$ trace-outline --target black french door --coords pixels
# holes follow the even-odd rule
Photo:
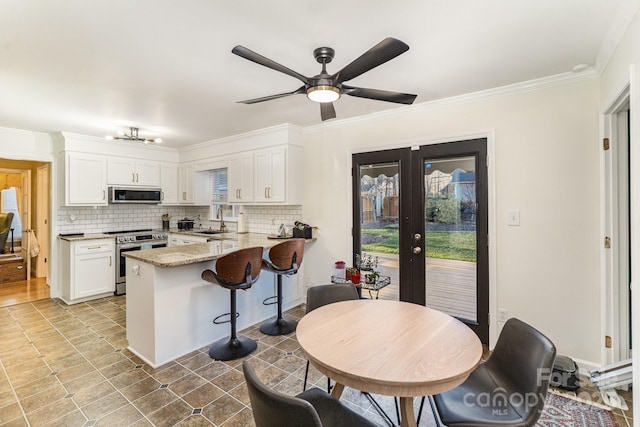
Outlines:
[[[461,320],[474,330],[484,344],[488,344],[489,282],[488,257],[488,182],[486,160],[486,138],[421,146],[417,149],[406,148],[354,154],[352,159],[353,169],[353,232],[354,262],[356,253],[372,264],[382,279],[391,282],[373,295],[369,292],[368,296],[412,302],[440,310]]]

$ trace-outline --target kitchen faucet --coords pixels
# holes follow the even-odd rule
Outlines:
[[[220,231],[222,232],[226,232],[226,226],[224,222],[223,215],[223,208],[221,205],[218,209],[217,215],[220,219]]]

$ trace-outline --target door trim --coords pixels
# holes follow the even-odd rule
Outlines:
[[[601,117],[601,138],[598,142],[600,155],[600,209],[601,219],[600,224],[602,240],[606,236],[610,237],[613,243],[611,249],[605,249],[604,245],[600,246],[601,280],[601,333],[604,341],[604,336],[611,336],[614,344],[610,349],[602,345],[601,358],[603,365],[627,359],[629,350],[629,324],[631,314],[627,308],[629,300],[625,285],[621,279],[629,279],[625,272],[621,272],[620,245],[630,244],[627,238],[631,233],[628,229],[625,236],[620,235],[620,216],[619,203],[621,191],[626,191],[631,197],[631,189],[619,183],[620,177],[618,163],[622,160],[627,168],[631,153],[627,153],[626,159],[620,158],[619,145],[619,113],[628,109],[630,98],[630,88],[628,84],[605,109]],[[609,138],[611,148],[606,151],[601,146],[603,138]],[[631,178],[632,170],[626,170],[627,178]],[[632,138],[627,133],[625,143]],[[628,116],[627,125],[632,118]],[[621,305],[625,306],[621,311]]]
[[[488,219],[489,265],[489,345],[491,349],[495,346],[499,333],[497,318],[497,222],[496,179],[495,144],[495,129],[482,132],[447,136],[437,137],[421,140],[409,140],[393,142],[380,146],[370,145],[370,146],[347,149],[347,166],[353,171],[352,156],[354,154],[398,148],[408,148],[434,144],[473,139],[486,138],[487,142]],[[345,219],[346,231],[350,232],[353,216],[353,198],[352,177],[349,173],[344,184],[348,190],[347,194],[349,211],[345,212]],[[354,253],[353,239],[347,239],[347,253]]]

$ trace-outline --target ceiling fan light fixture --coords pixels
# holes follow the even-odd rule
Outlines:
[[[306,92],[308,98],[312,101],[320,103],[326,103],[333,102],[339,99],[341,94],[340,89],[337,87],[329,85],[316,85],[308,88]]]
[[[147,138],[139,136],[139,128],[135,127],[130,127],[130,133],[128,134],[123,131],[118,131],[117,136],[113,136],[109,135],[105,136],[105,139],[110,140],[120,140],[136,142],[140,142],[145,144],[154,143],[162,143],[162,138]]]

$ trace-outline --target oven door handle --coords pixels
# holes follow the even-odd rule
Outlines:
[[[116,245],[116,249],[119,250],[126,249],[139,248],[142,246],[141,243],[129,243],[127,244],[122,244]]]

